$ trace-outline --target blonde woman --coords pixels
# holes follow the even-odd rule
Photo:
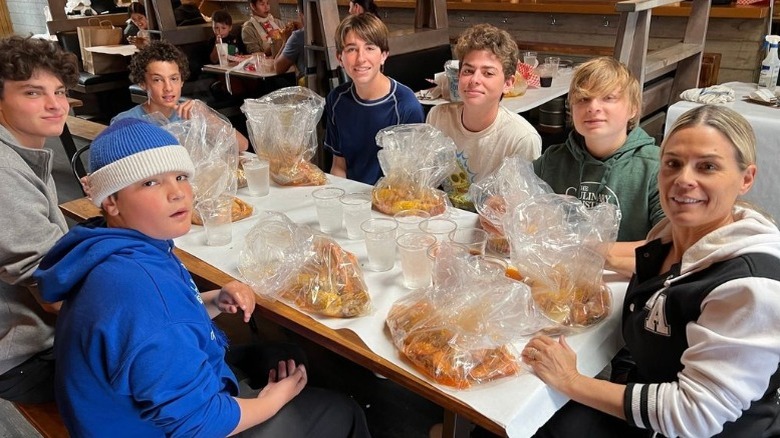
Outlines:
[[[598,380],[578,374],[575,355],[563,337],[556,340],[543,335],[532,339],[523,350],[523,359],[548,386],[573,400],[540,429],[536,437],[571,436],[624,437],[678,436],[695,437],[776,437],[780,428],[780,324],[780,233],[773,222],[737,200],[753,186],[756,174],[755,138],[749,123],[732,109],[707,105],[688,111],[677,120],[661,146],[661,165],[658,180],[661,204],[666,216],[647,236],[648,243],[637,250],[636,273],[627,290],[623,307],[622,332],[631,360],[613,364],[613,381]]]

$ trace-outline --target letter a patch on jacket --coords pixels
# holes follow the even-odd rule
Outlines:
[[[648,316],[645,320],[645,329],[658,334],[666,336],[670,336],[670,329],[665,314],[665,307],[666,295],[659,291],[647,302],[646,306],[649,310]]]

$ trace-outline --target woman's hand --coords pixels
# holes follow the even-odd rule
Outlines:
[[[272,398],[278,398],[282,405],[287,403],[300,393],[307,383],[307,375],[305,367],[303,364],[296,365],[294,360],[290,359],[286,361],[279,361],[277,369],[270,369],[268,383],[257,396],[259,398],[267,397]]]
[[[220,289],[214,300],[214,306],[224,313],[236,313],[240,310],[243,311],[243,321],[247,323],[250,319],[255,307],[255,295],[253,290],[247,285],[238,281],[232,281]]]
[[[533,338],[528,342],[522,352],[522,360],[531,367],[536,375],[547,385],[564,394],[569,395],[569,390],[581,375],[577,370],[576,359],[576,354],[566,341],[564,336],[560,336],[557,341],[547,336],[542,335]]]

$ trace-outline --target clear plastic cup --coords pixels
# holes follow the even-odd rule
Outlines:
[[[380,272],[389,270],[393,268],[395,262],[396,246],[396,234],[397,224],[395,220],[390,218],[375,218],[364,221],[360,226],[365,235],[365,240],[368,256],[368,264],[366,267],[368,270]]]
[[[321,231],[328,234],[337,232],[342,228],[343,214],[342,205],[339,199],[346,193],[343,189],[332,187],[316,189],[312,194],[315,201],[316,209]]]
[[[364,238],[364,234],[361,228],[361,224],[365,221],[371,218],[371,211],[372,199],[370,194],[366,193],[351,193],[343,195],[340,200],[342,205],[344,224],[347,233],[347,237],[354,240]]]
[[[252,195],[259,196],[266,196],[269,192],[269,161],[258,159],[253,159],[243,163],[244,172],[247,182],[248,190]]]
[[[216,45],[217,55],[218,53],[219,65],[222,67],[226,67],[229,65],[228,54],[228,43],[218,43]]]
[[[523,63],[527,64],[534,68],[538,66],[539,62],[538,61],[537,52],[531,51],[527,51],[523,52]]]
[[[549,66],[549,67],[553,72],[553,77],[556,77],[558,72],[560,68],[560,64],[561,60],[560,57],[553,56],[551,57],[545,57],[545,59],[544,64]]]
[[[417,232],[421,231],[419,227],[420,223],[425,220],[430,218],[430,214],[426,211],[417,209],[408,209],[397,212],[394,217],[398,224],[398,236],[408,232]]]
[[[438,242],[444,242],[449,240],[449,234],[453,231],[457,229],[457,223],[450,219],[438,218],[430,218],[420,222],[419,227],[420,231],[432,234],[436,237]]]
[[[216,199],[218,200],[208,200],[200,202],[197,207],[202,220],[205,231],[206,243],[209,246],[221,246],[229,244],[232,240],[232,200]]]
[[[459,228],[449,233],[449,240],[467,247],[472,255],[481,255],[485,254],[488,237],[487,231],[479,228]]]
[[[417,232],[411,232],[400,235],[396,240],[402,270],[404,279],[404,286],[411,289],[423,288],[429,286],[431,282],[431,274],[432,262],[428,256],[428,249],[437,242],[435,236],[427,233]]]

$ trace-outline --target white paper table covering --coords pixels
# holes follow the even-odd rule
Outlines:
[[[464,391],[453,390],[437,385],[441,390],[470,405],[477,411],[504,427],[510,437],[529,437],[566,402],[566,398],[551,390],[532,374],[524,373],[517,377],[505,378]],[[370,293],[374,310],[370,316],[350,319],[325,318],[312,315],[314,319],[333,329],[348,328],[357,334],[372,351],[411,373],[425,378],[401,358],[384,329],[386,315],[393,303],[410,291],[404,287],[398,258],[392,270],[384,272],[364,271],[366,283]],[[592,376],[601,371],[622,345],[622,337],[619,332],[619,315],[627,282],[614,275],[604,275],[613,293],[613,313],[607,320],[594,327],[566,339],[579,354],[578,363],[581,372]],[[176,239],[176,246],[241,280],[237,267],[239,254],[244,244],[244,237],[255,222],[251,217],[233,224],[233,242],[229,245],[218,247],[205,246],[205,233],[202,227],[194,225],[189,234]],[[311,192],[318,187],[279,187],[272,183],[270,194],[264,197],[253,197],[244,189],[239,190],[238,196],[254,206],[255,211],[270,210],[283,212],[294,221],[319,229]],[[355,254],[363,266],[367,261],[364,240],[348,240],[344,228],[333,236],[343,248]],[[328,175],[329,184],[344,188],[347,193],[368,191],[372,188],[364,184]],[[472,213],[454,209],[448,214],[463,228],[477,225],[477,216]],[[373,210],[373,217],[385,216]]]

